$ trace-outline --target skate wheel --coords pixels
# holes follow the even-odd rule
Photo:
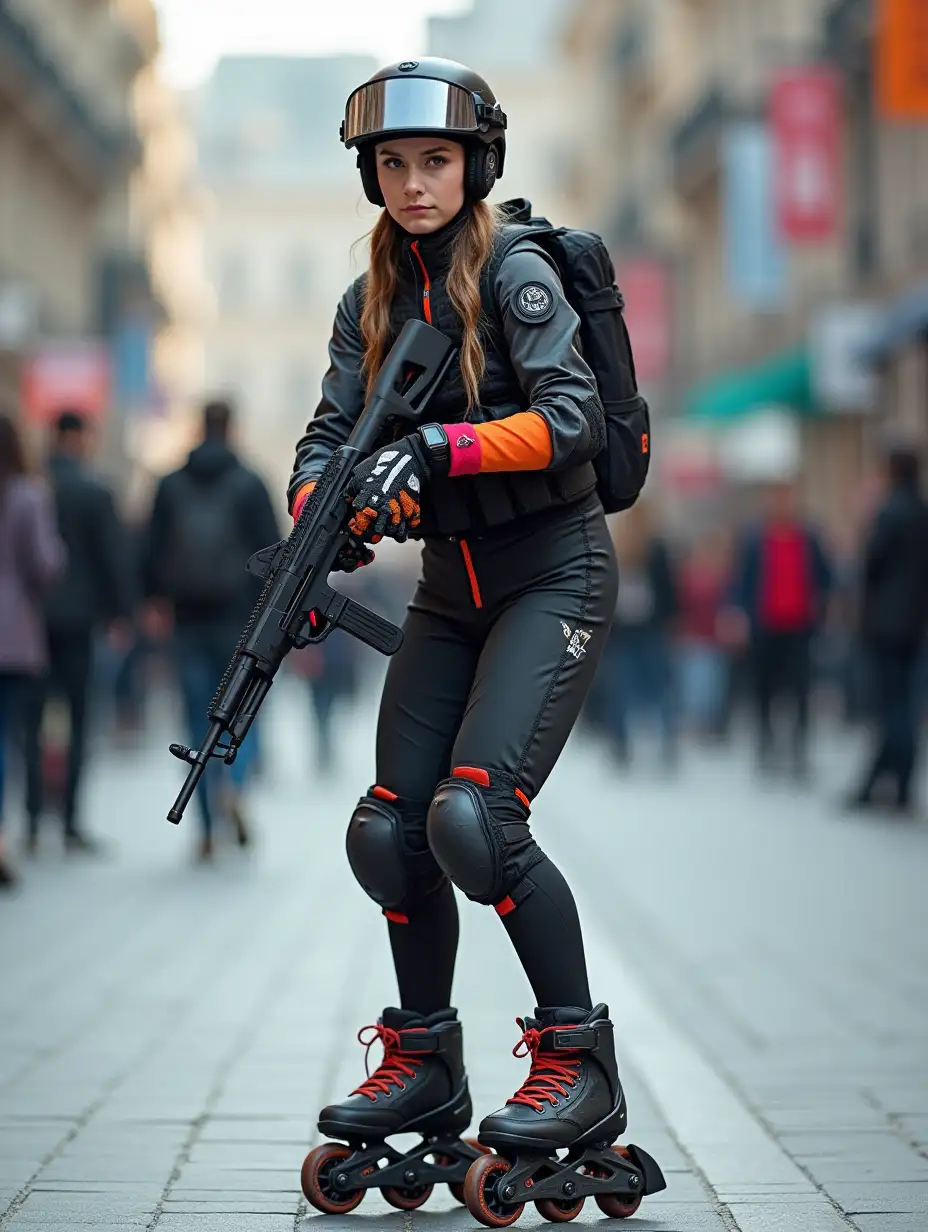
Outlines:
[[[595,1199],[597,1206],[607,1217],[617,1219],[627,1218],[635,1214],[641,1203],[643,1195],[639,1194],[626,1197],[621,1195],[611,1194],[596,1194]],[[613,1145],[612,1150],[624,1159],[630,1158],[626,1148]]]
[[[580,1214],[584,1205],[584,1199],[580,1198],[572,1202],[567,1200],[542,1199],[535,1203],[536,1208],[541,1216],[545,1219],[552,1222],[569,1222]]]
[[[470,1166],[464,1184],[465,1203],[470,1214],[483,1225],[492,1228],[506,1227],[516,1222],[523,1213],[524,1203],[507,1203],[498,1194],[499,1183],[512,1166],[508,1161],[500,1156],[491,1153],[482,1156]]]
[[[433,1183],[411,1188],[385,1187],[380,1190],[385,1201],[396,1209],[412,1211],[419,1208],[427,1201],[434,1188]]]
[[[333,1143],[326,1143],[316,1148],[307,1155],[301,1171],[301,1187],[306,1200],[316,1209],[325,1214],[345,1214],[356,1208],[364,1197],[364,1189],[342,1192],[334,1187],[334,1176],[340,1163],[354,1153],[346,1146]]]
[[[453,1182],[449,1184],[449,1190],[453,1198],[462,1205],[466,1205],[466,1202],[463,1182]],[[475,1138],[462,1139],[468,1145],[482,1154],[490,1154],[490,1149],[482,1144]]]

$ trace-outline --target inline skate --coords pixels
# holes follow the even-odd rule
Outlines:
[[[568,1007],[536,1009],[534,1018],[516,1020],[524,1034],[512,1053],[517,1056],[532,1055],[531,1069],[526,1081],[502,1109],[482,1119],[477,1141],[495,1153],[483,1155],[470,1166],[464,1185],[465,1202],[471,1214],[486,1227],[505,1227],[517,1222],[529,1200],[543,1217],[553,1222],[567,1222],[579,1216],[587,1197],[593,1197],[602,1212],[612,1218],[627,1218],[637,1210],[643,1197],[667,1187],[657,1163],[639,1147],[612,1145],[628,1125],[626,1103],[616,1064],[612,1024],[607,1005],[599,1004],[591,1011]]]
[[[386,1202],[401,1210],[415,1210],[428,1200],[435,1183],[447,1183],[457,1201],[464,1203],[463,1184],[470,1166],[486,1149],[460,1137],[471,1121],[472,1108],[463,1061],[462,1029],[454,1009],[441,1010],[425,1018],[397,1008],[386,1008],[377,1024],[361,1029],[357,1038],[369,1048],[379,1039],[385,1051],[380,1065],[346,1100],[323,1108],[318,1121],[319,1132],[342,1141],[324,1143],[307,1155],[301,1173],[302,1190],[309,1204],[325,1214],[345,1214],[358,1207],[368,1189],[379,1188]],[[423,1140],[404,1154],[385,1142],[391,1134],[420,1133]]]

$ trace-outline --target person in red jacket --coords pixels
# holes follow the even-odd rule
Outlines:
[[[785,482],[769,487],[764,518],[742,539],[733,578],[732,604],[745,618],[749,632],[758,728],[758,757],[761,771],[773,769],[776,752],[773,719],[774,705],[782,696],[791,704],[791,765],[796,778],[808,775],[808,742],[812,639],[823,618],[832,585],[832,569],[820,539],[799,515],[795,485]]]

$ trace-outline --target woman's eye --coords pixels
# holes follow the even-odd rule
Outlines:
[[[396,169],[402,165],[401,160],[397,158],[389,158],[384,160],[383,166],[389,169]]]
[[[440,166],[445,165],[446,161],[447,161],[445,157],[440,155],[435,155],[437,156],[433,156],[428,160],[431,164]]]

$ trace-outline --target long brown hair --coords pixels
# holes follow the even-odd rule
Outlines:
[[[460,367],[469,410],[479,403],[479,383],[485,368],[485,356],[478,332],[481,312],[480,274],[492,251],[494,238],[499,224],[496,210],[481,200],[470,206],[465,222],[455,240],[446,285],[450,300],[463,326]],[[384,359],[390,332],[389,315],[395,291],[403,231],[384,208],[371,233],[371,253],[360,325],[365,347],[363,368],[369,393]]]

